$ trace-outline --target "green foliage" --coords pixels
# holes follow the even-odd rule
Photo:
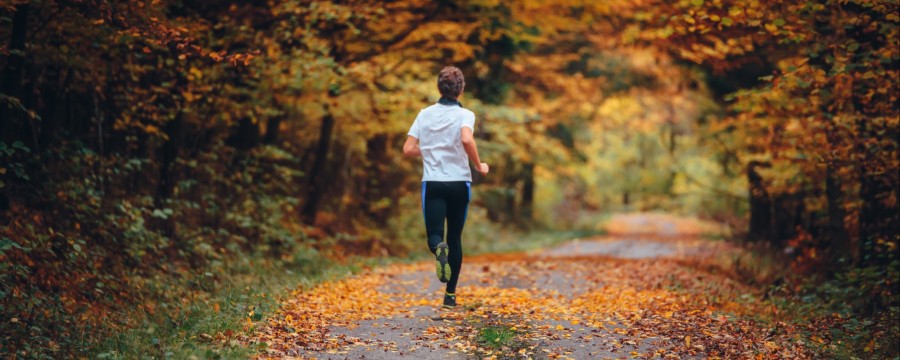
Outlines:
[[[306,276],[316,274],[325,267],[324,258],[310,243],[303,230],[290,220],[298,201],[288,193],[301,174],[295,171],[296,160],[278,149],[265,147],[239,158],[221,149],[214,149],[204,155],[207,161],[181,163],[179,168],[199,173],[192,178],[203,181],[204,174],[213,177],[203,187],[189,181],[179,184],[179,197],[157,204],[151,196],[129,194],[115,185],[142,176],[147,161],[114,157],[103,160],[91,151],[76,144],[58,151],[59,157],[54,165],[69,169],[48,183],[46,197],[64,217],[55,219],[51,228],[29,223],[1,228],[0,257],[6,259],[0,273],[4,285],[0,292],[0,308],[4,317],[17,320],[1,324],[3,332],[24,342],[10,341],[4,348],[28,356],[68,349],[82,352],[110,331],[108,324],[122,322],[128,327],[139,325],[113,311],[122,307],[159,309],[158,316],[203,317],[188,310],[183,316],[167,308],[168,301],[175,310],[185,291],[212,291],[221,286],[216,275],[247,269],[253,259],[274,258],[276,271],[289,271]],[[216,172],[226,169],[228,164],[238,164],[230,177]],[[183,282],[173,282],[162,279],[177,274],[185,277]],[[169,221],[178,221],[171,233],[165,230]],[[75,320],[86,316],[97,316],[87,320]],[[221,194],[243,194],[226,198]],[[105,176],[98,176],[98,166]]]
[[[16,141],[9,145],[7,143],[0,141],[0,165],[0,180],[0,189],[4,189],[5,185],[3,179],[9,177],[15,180],[23,181],[27,181],[31,179],[26,172],[25,167],[21,159],[32,151],[20,141]]]
[[[506,347],[511,348],[518,332],[510,326],[496,325],[489,325],[479,329],[475,340],[484,347],[494,349],[500,349]]]
[[[749,244],[731,253],[721,253],[712,258],[713,269],[733,273],[736,279],[744,283],[756,286],[765,291],[758,296],[770,302],[777,311],[770,315],[761,314],[757,320],[769,323],[778,328],[780,322],[788,322],[798,327],[805,345],[815,350],[819,357],[847,359],[860,358],[893,358],[900,350],[895,340],[900,334],[900,325],[896,320],[900,314],[900,299],[894,295],[897,284],[894,280],[900,276],[897,261],[884,268],[870,267],[858,268],[849,266],[828,276],[803,274],[796,271],[788,256],[764,244]]]
[[[900,297],[897,296],[895,279],[900,275],[900,267],[895,260],[887,269],[871,267],[853,268],[837,273],[835,277],[830,279],[812,278],[803,280],[799,291],[783,297],[776,297],[776,303],[800,322],[813,321],[810,331],[816,327],[828,327],[831,337],[825,345],[823,340],[808,335],[807,342],[816,347],[824,355],[831,358],[856,358],[861,354],[873,358],[890,358],[900,352],[896,339],[900,336],[900,327],[896,320],[900,314]]]
[[[356,259],[349,265],[336,264],[322,257],[313,249],[299,249],[285,260],[275,260],[261,255],[240,259],[230,266],[211,272],[191,274],[176,282],[162,283],[155,281],[145,284],[156,287],[153,302],[157,310],[138,314],[140,322],[129,328],[115,333],[91,347],[87,353],[98,358],[127,359],[150,355],[161,358],[240,358],[247,357],[264,348],[264,344],[248,348],[240,340],[262,322],[277,311],[277,305],[292,293],[298,285],[306,289],[322,281],[332,281],[359,271],[359,264],[374,264],[372,259]],[[248,326],[248,318],[253,322],[253,326]]]

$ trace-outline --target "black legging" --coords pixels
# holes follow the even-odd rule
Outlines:
[[[434,253],[438,244],[444,240],[444,224],[445,218],[447,227],[446,242],[449,248],[448,261],[452,271],[452,275],[447,283],[446,293],[455,293],[462,262],[461,236],[467,215],[467,210],[470,197],[470,183],[466,181],[443,182],[433,181],[422,182],[422,205],[428,239],[427,241],[430,251]]]

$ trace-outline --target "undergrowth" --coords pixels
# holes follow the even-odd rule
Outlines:
[[[475,354],[479,359],[507,359],[532,358],[524,355],[533,348],[524,337],[524,332],[515,326],[495,319],[493,320],[477,319],[469,318],[469,324],[475,328],[474,340],[479,346]]]
[[[805,273],[797,269],[796,262],[810,259],[797,258],[770,248],[750,245],[745,246],[727,254],[721,254],[713,260],[721,268],[731,272],[739,280],[758,289],[761,296],[777,308],[777,314],[762,314],[756,319],[774,324],[784,321],[796,327],[802,336],[801,340],[823,358],[848,359],[900,359],[900,344],[896,341],[900,336],[900,298],[897,288],[900,277],[900,260],[888,259],[879,266],[847,266],[829,273]]]
[[[479,329],[476,337],[476,341],[485,348],[496,349],[510,348],[514,345],[514,341],[518,333],[513,327],[500,325],[488,325]]]
[[[296,288],[308,288],[322,281],[331,281],[357,272],[366,267],[376,266],[382,262],[378,259],[353,259],[340,263],[318,257],[306,259],[302,264],[279,263],[260,258],[234,267],[226,274],[214,276],[202,275],[208,284],[197,289],[195,281],[179,282],[169,285],[175,291],[156,305],[167,309],[151,313],[139,309],[129,315],[142,319],[138,325],[110,337],[90,350],[91,357],[111,359],[154,358],[188,359],[247,358],[262,348],[245,347],[241,340],[278,309],[280,302]],[[186,297],[179,299],[179,293]]]

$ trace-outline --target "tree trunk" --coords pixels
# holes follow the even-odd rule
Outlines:
[[[266,130],[263,141],[264,144],[271,145],[275,144],[278,140],[279,136],[280,125],[284,116],[276,116],[268,120],[266,124]]]
[[[843,195],[841,189],[840,181],[835,172],[834,164],[828,164],[826,170],[826,195],[828,208],[827,249],[831,253],[831,258],[834,263],[842,256],[852,255],[852,247],[850,243],[850,238],[845,226],[845,218],[846,214],[843,208]]]
[[[227,144],[239,150],[244,151],[251,149],[260,143],[260,133],[258,125],[248,117],[240,118],[236,131],[229,137]]]
[[[863,154],[863,160],[857,165],[860,185],[859,192],[860,207],[858,215],[859,234],[858,247],[860,266],[886,266],[885,261],[890,261],[888,256],[877,256],[876,244],[879,239],[893,241],[899,237],[900,207],[896,199],[900,198],[900,175],[887,164],[879,165],[879,160],[867,147],[863,146],[864,142],[859,141],[858,152]],[[869,139],[878,138],[873,129],[863,120],[858,120],[857,125],[858,132],[863,139]],[[891,197],[896,197],[892,204],[890,200]]]
[[[309,188],[305,204],[302,210],[301,214],[303,221],[309,224],[313,224],[315,220],[322,197],[324,193],[327,182],[323,180],[326,165],[330,147],[332,134],[335,123],[333,115],[330,109],[322,119],[318,143],[316,150],[314,163],[309,175]]]
[[[20,99],[22,80],[25,63],[25,45],[27,37],[28,20],[30,8],[30,4],[26,3],[17,6],[12,22],[12,28],[9,46],[9,54],[6,67],[3,72],[1,92],[9,97]],[[24,124],[17,124],[16,119],[23,118],[17,109],[11,109],[5,103],[0,108],[0,141],[10,141],[18,140],[17,136],[24,136],[21,132],[25,130]]]
[[[25,62],[25,46],[27,35],[30,4],[26,3],[17,6],[12,22],[12,28],[9,46],[9,54],[7,58],[7,64],[0,79],[0,93],[21,101],[21,88]],[[7,104],[0,103],[0,141],[6,142],[8,145],[17,140],[28,138],[24,132],[27,126],[16,120],[24,118],[19,110],[10,108]],[[11,189],[7,185],[0,193],[0,211],[7,211],[11,206],[7,192]]]
[[[861,174],[860,194],[861,206],[859,213],[859,252],[862,266],[882,265],[881,260],[888,257],[876,257],[875,245],[879,239],[890,240],[897,239],[899,230],[897,224],[899,219],[897,204],[887,205],[887,198],[891,196],[891,192],[897,191],[897,182],[894,174],[872,174],[862,169]]]
[[[165,123],[164,130],[167,138],[160,151],[160,171],[155,202],[158,207],[162,207],[164,200],[170,199],[174,195],[174,191],[177,181],[177,177],[175,173],[175,164],[181,149],[185,141],[186,133],[183,108],[182,104],[176,103],[169,104],[170,107],[178,109],[173,119]],[[175,79],[175,89],[182,89],[186,87],[187,83],[187,79],[183,74],[179,72]],[[173,229],[171,221],[165,221],[164,230],[167,234],[171,234]],[[174,47],[170,45],[170,52],[175,53]],[[189,69],[189,64],[184,66]]]
[[[367,141],[367,159],[368,163],[366,171],[366,176],[361,190],[367,212],[370,218],[377,224],[386,224],[389,213],[389,209],[379,205],[380,199],[392,196],[392,192],[390,187],[397,188],[391,180],[387,178],[385,173],[387,166],[381,166],[387,162],[386,155],[388,140],[387,134],[377,134]]]
[[[60,131],[66,115],[71,110],[67,105],[67,97],[72,96],[66,92],[73,77],[74,70],[70,68],[66,70],[64,76],[60,68],[52,68],[50,76],[64,79],[59,87],[57,87],[44,96],[45,102],[50,105],[45,108],[42,114],[41,129],[38,144],[43,148],[49,147],[55,139],[55,137]]]
[[[160,164],[160,173],[156,200],[157,206],[162,206],[162,201],[171,198],[174,192],[175,184],[177,180],[174,174],[174,164],[177,158],[184,136],[184,128],[181,113],[167,123],[164,130],[168,138],[161,149]]]
[[[503,222],[509,224],[515,223],[519,219],[516,219],[518,212],[516,206],[516,196],[518,192],[516,188],[518,177],[518,170],[516,166],[510,166],[504,169],[503,184],[504,189],[502,192],[502,205]],[[506,164],[515,164],[511,158],[507,158]]]
[[[748,238],[752,240],[771,240],[772,232],[772,201],[764,185],[762,176],[756,171],[757,167],[769,167],[769,164],[756,161],[752,161],[747,166],[747,174],[749,187],[750,209],[750,220]]]
[[[519,206],[519,221],[525,225],[530,226],[533,220],[533,210],[534,188],[535,187],[534,180],[534,164],[530,163],[525,163],[523,169],[523,182],[521,202]]]
[[[675,127],[674,120],[668,124],[668,152],[670,156],[674,156],[675,151],[677,146],[677,135]]]

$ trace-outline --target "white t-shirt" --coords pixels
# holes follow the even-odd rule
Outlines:
[[[420,111],[407,134],[418,139],[423,161],[423,168],[424,172],[422,181],[472,181],[468,158],[461,141],[461,127],[468,127],[474,131],[475,116],[473,112],[457,105],[434,104]]]

